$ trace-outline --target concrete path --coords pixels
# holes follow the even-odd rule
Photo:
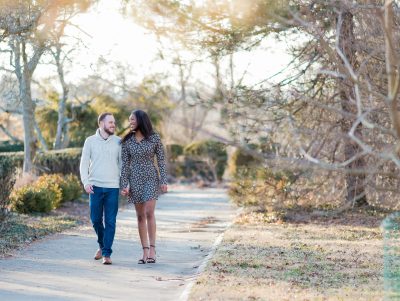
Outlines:
[[[141,248],[138,236],[134,209],[130,206],[118,213],[117,230],[113,248],[113,265],[106,266],[92,259],[97,247],[93,229],[89,227],[78,228],[34,243],[11,258],[0,260],[0,300],[38,300],[42,301],[79,300],[179,300],[195,278],[198,268],[210,251],[215,240],[231,221],[236,210],[231,206],[224,191],[219,189],[205,189],[205,190],[183,188],[172,190],[158,201],[156,213],[158,232],[157,249],[157,264],[138,265],[137,261],[141,256]]]

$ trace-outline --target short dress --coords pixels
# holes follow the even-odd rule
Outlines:
[[[160,185],[167,184],[165,157],[164,149],[159,134],[153,133],[148,137],[139,142],[136,139],[134,135],[126,141],[122,143],[122,150],[121,154],[122,158],[122,167],[120,185],[122,189],[129,186],[129,193],[128,202],[136,204],[158,199],[160,192]],[[154,160],[155,156],[157,160],[159,171],[157,171]]]

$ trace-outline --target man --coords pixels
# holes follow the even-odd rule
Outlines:
[[[89,194],[90,206],[90,217],[98,239],[99,248],[95,254],[94,259],[97,260],[103,258],[103,264],[112,264],[111,257],[113,240],[115,234],[116,218],[118,210],[119,186],[120,173],[121,169],[121,153],[120,138],[114,135],[116,125],[114,117],[111,113],[101,113],[98,118],[98,123],[99,127],[94,135],[87,138],[83,148],[80,165],[80,170],[81,180],[84,186],[85,191]]]

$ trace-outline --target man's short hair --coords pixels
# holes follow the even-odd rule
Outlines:
[[[100,122],[104,120],[107,116],[111,115],[112,116],[113,114],[109,112],[103,112],[105,113],[101,113],[98,117],[98,124],[100,124]]]

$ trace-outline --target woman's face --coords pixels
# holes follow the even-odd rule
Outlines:
[[[133,114],[131,114],[129,118],[130,128],[132,131],[136,130],[137,126],[137,120],[135,115]]]

